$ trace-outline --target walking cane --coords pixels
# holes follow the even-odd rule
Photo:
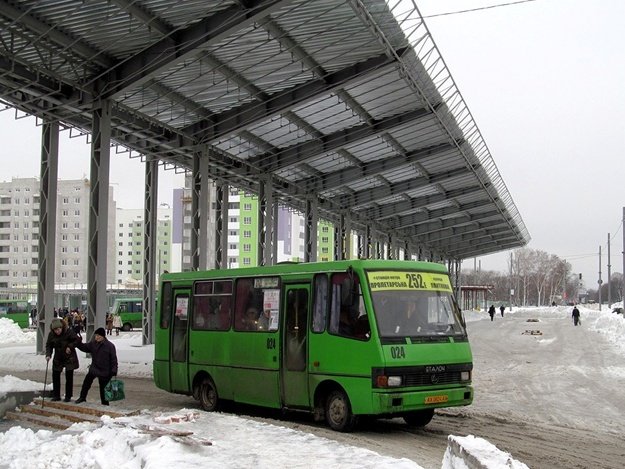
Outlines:
[[[42,395],[41,406],[43,409],[44,405],[45,393],[47,382],[47,376],[49,364],[49,360],[46,360],[46,367],[44,381],[44,386]]]

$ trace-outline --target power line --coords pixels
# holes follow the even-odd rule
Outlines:
[[[432,18],[436,17],[453,15],[484,10],[502,7],[531,2],[535,1],[537,0],[520,0],[518,1],[493,5],[471,9],[455,11],[451,12],[441,13],[431,15],[423,16],[423,18]]]

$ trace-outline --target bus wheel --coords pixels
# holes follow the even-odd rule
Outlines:
[[[202,381],[200,385],[199,392],[199,401],[201,406],[203,410],[211,412],[217,410],[218,406],[218,395],[217,390],[211,378],[206,377]]]
[[[428,424],[432,420],[434,413],[434,409],[424,409],[426,410],[415,411],[405,415],[403,417],[405,421],[408,425],[418,427],[422,427]]]
[[[327,423],[333,430],[343,432],[349,432],[354,428],[357,422],[357,417],[352,414],[350,402],[344,391],[340,390],[334,390],[329,395],[326,402],[325,414]]]
[[[123,323],[122,330],[126,332],[133,330],[132,329],[132,325],[129,323],[125,323],[124,325]]]

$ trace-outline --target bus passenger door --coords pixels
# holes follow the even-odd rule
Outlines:
[[[188,339],[190,308],[190,289],[175,289],[173,293],[174,297],[174,304],[173,319],[171,331],[170,368],[170,379],[172,391],[189,392],[188,361]]]
[[[307,340],[310,291],[310,284],[301,284],[299,285],[286,285],[284,292],[285,297],[282,302],[284,309],[284,323],[282,341],[282,364],[281,368],[282,400],[284,407],[309,407],[307,363],[308,359],[308,345]]]

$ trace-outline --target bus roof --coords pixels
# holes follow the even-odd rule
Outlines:
[[[324,262],[287,262],[269,266],[260,266],[229,269],[217,269],[202,271],[191,271],[161,274],[161,281],[193,280],[198,279],[230,277],[241,277],[262,275],[295,274],[322,272],[336,272],[345,271],[350,267],[357,270],[416,270],[435,273],[448,273],[445,265],[439,263],[420,261],[398,260],[357,259],[353,260],[328,261]]]

